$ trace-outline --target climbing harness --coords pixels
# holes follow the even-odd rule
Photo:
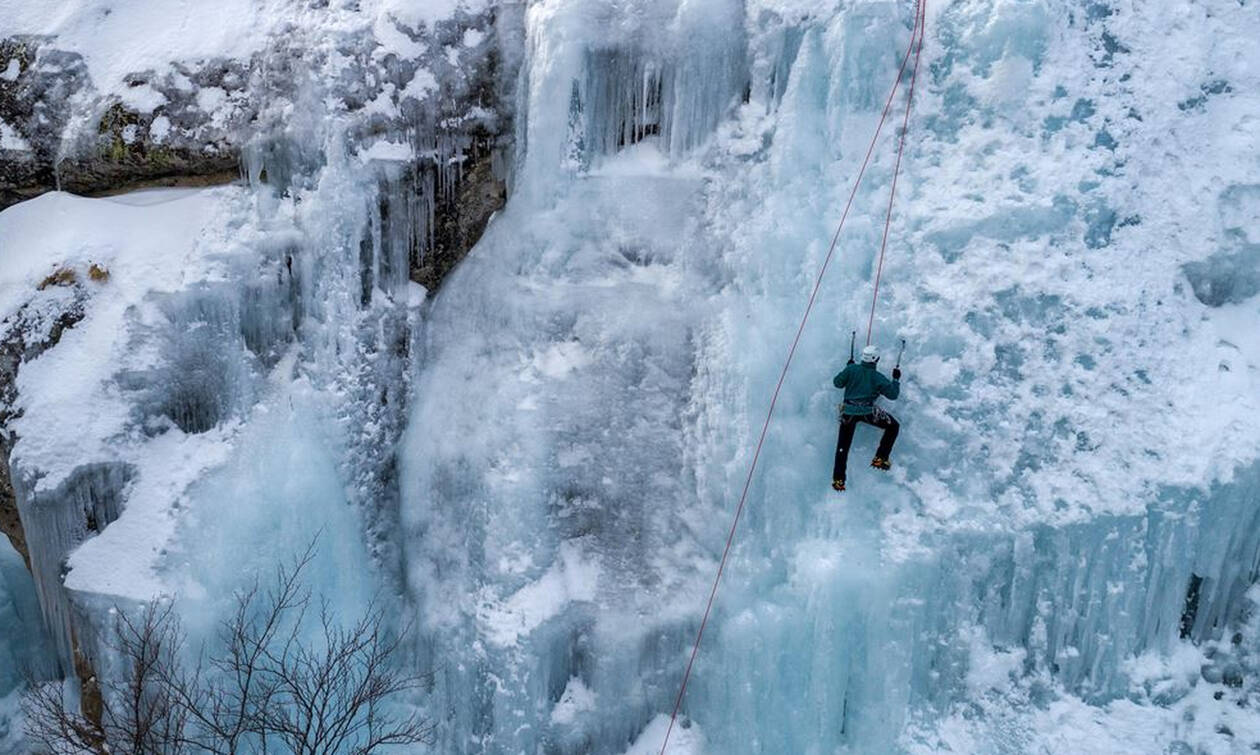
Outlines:
[[[910,42],[849,196],[837,228],[818,273],[798,328],[793,339],[771,398],[744,484],[692,650],[680,686],[659,755],[664,755],[679,712],[741,516],[780,393],[800,340],[813,308],[825,274],[833,258],[840,235],[881,133],[912,52],[914,61],[905,114],[899,140],[897,157],[891,186],[883,236],[874,284],[870,318],[868,322],[867,345],[871,341],[874,313],[887,242],[896,187],[904,146],[924,35],[926,0],[916,0],[914,24]]]

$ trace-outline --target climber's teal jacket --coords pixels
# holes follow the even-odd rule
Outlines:
[[[842,414],[860,416],[869,415],[874,409],[875,400],[882,395],[893,401],[898,398],[900,390],[899,381],[890,379],[879,372],[873,364],[848,364],[833,380],[834,386],[845,390]]]

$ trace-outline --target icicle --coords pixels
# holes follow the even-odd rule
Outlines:
[[[98,649],[87,637],[83,643],[76,641],[75,624],[85,629],[81,622],[74,621],[72,602],[62,582],[65,560],[73,549],[93,534],[101,532],[119,516],[123,490],[134,475],[134,469],[128,464],[95,463],[79,467],[61,484],[51,489],[43,488],[34,480],[17,475],[14,486],[18,505],[31,553],[31,565],[45,622],[52,635],[63,673],[75,669],[74,656],[76,651],[92,653]]]

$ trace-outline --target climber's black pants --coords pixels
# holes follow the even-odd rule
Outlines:
[[[871,414],[865,415],[842,415],[840,423],[833,473],[833,480],[845,480],[849,450],[858,423],[863,422],[884,430],[876,455],[888,460],[899,431],[899,424],[896,419],[876,406]]]

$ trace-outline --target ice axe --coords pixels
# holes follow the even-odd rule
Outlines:
[[[853,330],[851,333],[850,356],[849,363],[852,364],[855,362],[855,348],[856,330]]]
[[[900,347],[898,355],[894,369],[899,369],[901,360],[906,346],[906,342],[904,338],[900,340]]]

